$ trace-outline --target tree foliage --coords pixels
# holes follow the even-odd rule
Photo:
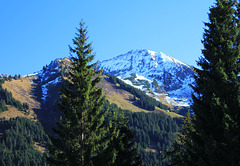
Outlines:
[[[107,147],[103,153],[101,157],[106,160],[111,161],[109,162],[101,162],[104,164],[102,165],[123,166],[127,165],[132,166],[137,166],[141,165],[142,161],[142,160],[139,154],[138,155],[138,150],[136,146],[136,143],[133,132],[129,129],[128,125],[128,117],[125,116],[123,111],[118,108],[115,104],[110,104],[107,100],[104,105],[104,108],[109,108],[109,111],[108,115],[110,118],[110,132],[113,136]]]
[[[239,21],[239,1],[231,0],[217,0],[216,4],[210,9],[209,18],[209,23],[205,23],[206,27],[203,39],[204,49],[202,50],[203,56],[199,59],[198,64],[201,69],[195,69],[196,73],[193,97],[193,103],[192,107],[194,115],[191,121],[183,130],[178,149],[181,152],[173,155],[173,164],[178,165],[240,165],[240,139],[239,135],[240,131],[240,86],[239,82],[240,62],[239,64],[240,51],[239,32],[240,34]],[[182,163],[175,163],[175,159],[181,160]]]

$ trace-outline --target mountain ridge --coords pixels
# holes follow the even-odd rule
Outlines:
[[[193,83],[193,71],[190,66],[176,59],[161,52],[157,52],[145,49],[141,50],[132,50],[124,54],[119,55],[110,59],[101,61],[98,64],[97,69],[103,69],[104,73],[110,74],[116,76],[127,84],[128,84],[143,91],[148,95],[154,98],[164,104],[169,106],[171,109],[174,108],[189,107],[191,93],[191,89],[189,85]],[[38,84],[41,97],[41,101],[44,103],[47,98],[56,97],[57,90],[52,87],[56,86],[59,83],[64,75],[63,71],[68,69],[70,64],[70,59],[66,58],[58,58],[52,61],[51,61],[49,65],[43,66],[43,69],[33,74],[30,74],[23,77],[34,77],[38,80]],[[49,90],[51,93],[47,94]],[[111,65],[107,64],[110,63]]]

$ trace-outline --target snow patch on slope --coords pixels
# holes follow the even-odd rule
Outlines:
[[[149,82],[153,82],[151,80],[144,77],[145,76],[141,76],[137,74],[136,75],[135,81],[136,80],[145,80]]]
[[[48,88],[46,88],[50,85],[56,85],[59,81],[59,77],[58,77],[53,80],[47,83],[42,85],[41,87],[42,91],[42,95],[41,99],[44,100],[46,100],[48,92]]]
[[[52,60],[50,64],[45,66],[37,75],[39,80],[40,80],[41,89],[42,91],[42,95],[41,99],[44,101],[45,101],[48,95],[48,87],[52,85],[53,86],[54,86],[59,82],[60,82],[59,78],[60,66],[59,59],[57,59],[53,61]]]

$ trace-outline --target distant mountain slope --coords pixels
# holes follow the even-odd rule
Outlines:
[[[48,65],[44,67],[43,68],[42,70],[38,72],[37,78],[38,84],[41,90],[41,92],[42,106],[47,105],[51,105],[53,111],[56,107],[53,106],[53,103],[55,103],[58,97],[57,98],[58,93],[57,88],[62,79],[65,75],[66,71],[69,67],[70,62],[68,58],[63,58],[65,59],[57,59],[53,61]],[[107,99],[112,103],[118,104],[117,105],[121,108],[130,110],[134,112],[138,112],[142,111],[144,112],[148,112],[148,110],[140,108],[132,103],[131,100],[132,99],[134,95],[121,88],[117,85],[110,82],[106,79],[105,80],[106,76],[103,76],[103,78],[99,86],[103,87],[103,93],[106,94]],[[163,111],[167,114],[171,115],[175,117],[180,115],[178,115],[174,113],[168,113],[164,110],[158,109],[159,111]]]
[[[136,87],[144,91],[149,94],[152,93],[153,96],[159,99],[158,96],[165,94],[165,101],[175,106],[188,106],[192,91],[189,85],[193,83],[194,79],[193,76],[194,72],[191,67],[178,60],[163,53],[162,52],[158,53],[153,51],[147,50],[132,50],[125,54],[120,55],[110,59],[98,62],[98,69],[102,69],[106,73],[117,76],[123,80],[127,83]]]

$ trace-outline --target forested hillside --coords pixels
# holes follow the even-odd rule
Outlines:
[[[42,127],[40,123],[32,121],[26,118],[22,118],[18,117],[20,118],[10,119],[11,120],[0,119],[0,154],[1,158],[0,161],[0,165],[4,166],[13,165],[25,166],[28,165],[41,166],[46,165],[45,159],[42,152],[45,152],[45,147],[49,141],[48,137]]]
[[[166,164],[162,160],[165,154],[165,151],[171,149],[171,145],[180,129],[182,122],[182,118],[173,118],[163,113],[156,113],[152,112],[148,113],[142,112],[133,112],[129,110],[123,110],[119,108],[116,104],[110,104],[107,100],[103,108],[108,108],[112,111],[119,112],[117,113],[123,112],[128,120],[128,126],[134,133],[138,148],[143,160],[142,165],[147,166],[161,166]]]

